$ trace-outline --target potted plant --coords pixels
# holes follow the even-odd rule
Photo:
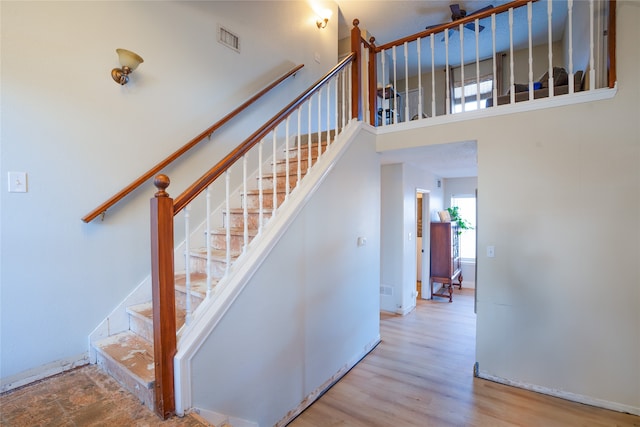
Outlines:
[[[460,234],[465,230],[472,230],[473,228],[468,221],[460,217],[457,205],[456,207],[451,207],[447,208],[452,222],[457,223],[458,227],[458,234]]]

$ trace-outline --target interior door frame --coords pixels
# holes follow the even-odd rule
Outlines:
[[[431,220],[430,215],[430,190],[420,188],[416,188],[415,194],[416,204],[417,205],[418,194],[422,194],[422,237],[421,241],[422,247],[418,247],[416,242],[416,251],[421,253],[421,280],[422,282],[421,295],[417,295],[417,298],[424,299],[431,299],[429,282],[430,274],[430,224]],[[418,225],[418,218],[416,215],[416,230]]]

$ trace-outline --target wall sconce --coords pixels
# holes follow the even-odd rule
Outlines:
[[[140,63],[144,62],[142,58],[135,53],[125,49],[115,49],[119,57],[119,61],[122,67],[123,68],[115,68],[111,71],[111,75],[114,81],[120,84],[120,85],[124,85],[128,83],[129,79],[128,75],[132,72],[138,67]]]
[[[328,23],[329,18],[323,18],[325,19],[318,18],[318,19],[316,22],[318,29],[322,29],[326,27]]]

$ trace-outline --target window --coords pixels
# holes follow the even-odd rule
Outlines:
[[[468,230],[464,230],[460,236],[460,255],[462,259],[476,259],[476,200],[475,196],[469,195],[459,195],[451,197],[451,207],[457,206],[460,217],[467,221],[474,229]]]
[[[493,81],[491,76],[480,77],[480,81],[479,86],[476,79],[467,79],[463,87],[461,82],[455,82],[453,89],[453,113],[458,113],[463,111],[462,98],[464,92],[464,111],[469,111],[486,108],[486,100],[492,96],[493,86]],[[477,96],[478,90],[480,94],[480,101],[478,104]]]

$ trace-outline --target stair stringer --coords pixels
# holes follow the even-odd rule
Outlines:
[[[178,350],[174,360],[174,374],[176,413],[181,416],[192,408],[191,382],[191,361],[206,338],[210,335],[270,252],[287,230],[289,226],[312,196],[357,135],[362,126],[362,122],[352,121],[336,138],[323,155],[301,182],[290,194],[287,202],[282,205],[272,219],[266,224],[261,233],[249,245],[246,253],[236,260],[232,266],[228,275],[218,283],[212,296],[200,304],[189,327],[184,329],[178,343]]]

